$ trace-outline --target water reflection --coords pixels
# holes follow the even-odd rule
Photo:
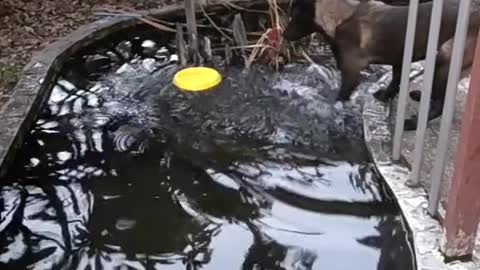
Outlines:
[[[344,109],[333,106],[334,91],[337,87],[333,69],[326,67],[316,72],[301,64],[291,65],[280,75],[259,68],[247,74],[234,69],[223,70],[226,80],[222,87],[205,95],[190,95],[175,90],[169,83],[176,69],[176,57],[169,46],[159,46],[160,41],[134,38],[109,49],[74,60],[54,88],[46,110],[33,129],[0,191],[2,210],[0,214],[0,264],[3,269],[321,269],[412,269],[411,252],[396,207],[386,199],[368,160],[362,141],[359,99]],[[366,78],[373,82],[384,71],[373,70]]]

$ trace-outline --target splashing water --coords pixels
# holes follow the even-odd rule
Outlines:
[[[36,123],[0,189],[0,197],[3,209],[0,213],[0,266],[12,269],[341,269],[413,269],[407,236],[396,208],[385,196],[369,161],[363,143],[360,111],[362,95],[386,70],[370,69],[352,103],[339,106],[334,103],[339,76],[333,66],[293,63],[278,74],[262,67],[253,67],[248,71],[233,67],[219,69],[225,78],[221,86],[206,93],[194,94],[177,91],[170,81],[178,69],[172,48],[157,40],[132,38],[100,53],[92,52],[77,59],[70,67],[83,67],[84,73],[67,66],[54,88],[46,109]]]

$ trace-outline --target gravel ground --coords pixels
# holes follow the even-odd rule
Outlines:
[[[82,25],[91,22],[95,20],[94,12],[97,8],[109,6],[117,9],[125,7],[141,10],[159,7],[173,1],[170,0],[53,0],[0,0],[0,96],[11,90],[17,81],[23,67],[29,60],[33,52],[40,50],[58,38],[67,34]]]

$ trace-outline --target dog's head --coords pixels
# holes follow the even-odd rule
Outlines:
[[[294,41],[313,33],[317,31],[317,27],[315,23],[315,0],[294,0],[291,6],[289,16],[289,21],[285,30],[284,31],[283,36],[286,40],[290,41]]]

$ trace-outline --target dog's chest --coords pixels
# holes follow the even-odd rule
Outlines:
[[[373,32],[370,26],[364,23],[360,23],[359,28],[359,45],[362,50],[368,50],[373,39]]]

